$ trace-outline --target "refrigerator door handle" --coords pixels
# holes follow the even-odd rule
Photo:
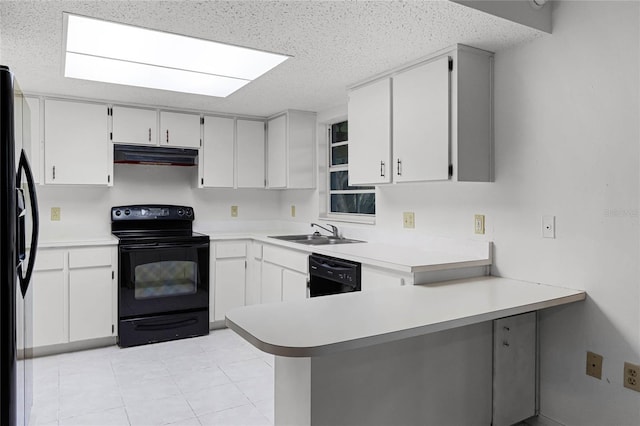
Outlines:
[[[30,282],[35,263],[39,231],[39,219],[38,206],[34,178],[28,161],[23,149],[20,156],[17,177],[17,182],[18,188],[21,188],[21,175],[23,170],[24,172],[29,193],[30,206],[30,210],[32,221],[32,229],[30,247],[29,262],[23,275],[21,266],[19,276],[20,286],[23,297],[25,296]],[[20,232],[25,233],[24,226]],[[24,234],[18,237],[24,239]]]

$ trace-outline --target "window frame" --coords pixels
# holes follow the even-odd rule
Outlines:
[[[347,163],[343,164],[333,165],[333,148],[340,146],[348,146],[350,140],[343,141],[333,144],[332,126],[339,123],[348,122],[348,118],[344,118],[331,121],[326,124],[326,147],[327,147],[324,166],[326,167],[326,176],[324,180],[324,184],[326,189],[325,194],[326,211],[323,217],[331,220],[357,223],[374,224],[376,215],[377,214],[337,212],[331,211],[332,204],[331,201],[331,195],[336,194],[355,194],[370,193],[374,194],[374,207],[375,205],[375,195],[377,191],[375,186],[365,187],[367,189],[361,189],[331,190],[331,178],[332,172],[344,171],[348,172],[348,147],[347,150]]]

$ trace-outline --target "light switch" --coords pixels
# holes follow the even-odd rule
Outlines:
[[[238,217],[238,206],[232,205],[231,208],[231,216],[234,217]]]

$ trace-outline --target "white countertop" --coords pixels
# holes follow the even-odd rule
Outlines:
[[[283,247],[307,253],[317,253],[362,263],[368,265],[393,270],[404,273],[412,273],[469,267],[492,265],[491,242],[447,239],[433,240],[425,239],[424,243],[419,246],[413,245],[387,244],[379,242],[369,242],[314,246],[271,238],[270,235],[287,235],[282,230],[271,232],[239,232],[229,233],[198,231],[210,236],[211,242],[233,240],[251,240]],[[118,239],[111,235],[106,236],[90,237],[84,239],[39,241],[38,248],[51,248],[92,246],[109,245],[118,245]]]
[[[118,239],[113,236],[109,235],[110,236],[88,238],[86,239],[62,240],[50,240],[38,241],[38,248],[44,248],[42,249],[51,248],[76,247],[90,246],[118,245]]]
[[[392,289],[347,293],[289,302],[248,306],[232,310],[226,314],[226,325],[262,351],[277,355],[291,357],[309,357],[399,340],[583,300],[587,297],[584,291],[495,277],[481,277],[426,285],[406,286]]]
[[[278,231],[267,233],[239,233],[235,234],[203,233],[210,235],[212,241],[222,241],[236,239],[250,239],[264,243],[275,245],[308,253],[317,253],[340,258],[382,268],[395,270],[400,272],[411,273],[468,267],[492,265],[491,243],[480,241],[450,240],[446,246],[427,241],[423,246],[407,245],[393,245],[377,242],[369,242],[329,245],[308,245],[271,238],[270,235],[287,235],[286,232]]]

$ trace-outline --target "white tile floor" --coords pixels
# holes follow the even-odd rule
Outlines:
[[[31,425],[128,426],[174,425],[186,426],[233,425],[273,425],[273,398],[274,392],[273,357],[256,349],[230,330],[212,330],[208,336],[122,349],[116,346],[39,358],[34,359],[34,401],[31,413]]]

